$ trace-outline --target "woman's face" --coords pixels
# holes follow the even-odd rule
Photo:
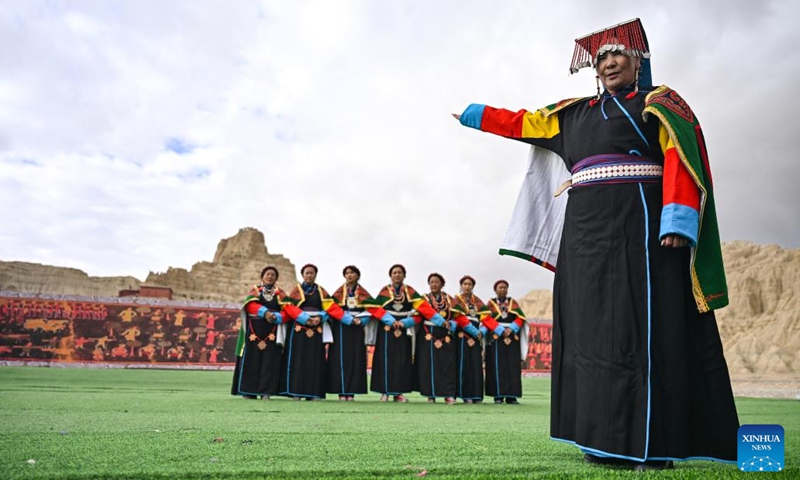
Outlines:
[[[605,88],[611,93],[614,94],[620,91],[625,87],[632,84],[635,79],[635,73],[640,61],[620,52],[607,52],[600,56],[596,68],[596,72]]]
[[[271,285],[275,283],[277,279],[277,276],[274,270],[270,269],[263,274],[262,279],[261,278],[263,284],[267,285]]]
[[[434,276],[430,278],[429,283],[430,291],[433,293],[439,293],[441,290],[443,286],[442,280],[435,276]]]
[[[357,273],[351,269],[347,269],[344,275],[345,279],[348,284],[353,284],[357,282],[359,278]]]
[[[302,272],[303,280],[306,284],[310,284],[314,283],[317,275],[317,273],[313,268],[309,267],[308,267]]]
[[[508,290],[508,286],[504,283],[499,283],[495,289],[495,292],[499,298],[505,298],[507,295]]]
[[[400,267],[395,267],[391,270],[390,275],[391,281],[396,285],[400,284],[405,280],[405,275]]]
[[[473,290],[474,286],[474,283],[469,279],[465,279],[461,284],[461,290],[463,294],[471,294]]]

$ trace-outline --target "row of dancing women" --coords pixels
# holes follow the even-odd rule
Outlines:
[[[467,275],[460,279],[460,293],[452,297],[444,292],[445,278],[436,272],[428,276],[429,293],[422,295],[405,283],[406,268],[398,263],[389,269],[390,282],[374,297],[359,283],[360,270],[353,265],[343,268],[344,283],[331,295],[315,281],[319,269],[310,263],[301,269],[302,281],[287,294],[276,285],[280,273],[274,266],[262,269],[260,283],[251,289],[242,305],[242,324],[236,348],[237,357],[231,393],[248,398],[290,397],[295,400],[322,400],[329,394],[338,394],[339,401],[353,401],[355,396],[367,393],[367,345],[374,345],[369,390],[380,394],[380,401],[408,402],[406,394],[416,390],[433,404],[438,398],[451,405],[459,398],[465,403],[481,403],[485,395],[493,398],[495,403],[517,404],[522,394],[521,373],[523,357],[527,351],[527,323],[519,304],[508,296],[508,282],[499,279],[494,285],[495,297],[485,303],[472,293],[476,281]]]

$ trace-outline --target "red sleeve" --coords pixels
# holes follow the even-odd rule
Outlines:
[[[338,304],[331,300],[329,305],[325,310],[330,316],[337,320],[341,320],[344,315],[344,311]]]
[[[415,309],[423,316],[424,316],[426,320],[430,320],[437,312],[433,308],[427,301],[424,300],[417,305],[415,305]]]
[[[382,319],[383,317],[387,313],[386,310],[380,307],[366,307],[365,310],[369,312],[372,316],[378,319]]]
[[[302,309],[294,305],[290,304],[284,304],[282,311],[286,313],[286,314],[290,319],[294,320],[302,313]]]
[[[488,330],[493,332],[498,326],[498,323],[496,319],[490,314],[486,314],[485,316],[481,318],[481,322]]]
[[[456,323],[456,325],[462,328],[464,328],[471,323],[470,322],[469,320],[466,316],[462,314],[453,319]]]
[[[516,112],[504,109],[500,109],[488,106],[485,106],[482,118],[481,126],[481,130],[506,137],[514,138],[518,138],[522,137],[522,127],[524,119],[529,112],[523,109]]]
[[[690,207],[697,211],[700,211],[700,192],[694,180],[681,161],[679,156],[675,148],[671,147],[666,150],[664,159],[663,182],[663,205],[665,206],[674,203]]]
[[[253,315],[257,315],[258,311],[261,307],[261,306],[258,302],[254,301],[251,301],[245,305],[245,309],[248,314]]]

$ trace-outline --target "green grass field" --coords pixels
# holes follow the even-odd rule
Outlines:
[[[0,478],[97,479],[129,479],[374,478],[604,478],[722,479],[747,477],[732,465],[703,462],[680,462],[673,471],[640,473],[585,465],[577,448],[548,439],[549,378],[524,379],[524,397],[521,405],[429,405],[415,393],[408,404],[380,403],[374,393],[350,403],[336,401],[308,402],[246,400],[228,395],[231,372],[71,369],[0,366]],[[800,401],[737,398],[741,423],[779,423],[786,429],[786,471],[765,475],[777,478],[800,478]]]

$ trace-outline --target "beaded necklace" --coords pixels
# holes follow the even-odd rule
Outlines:
[[[473,298],[473,294],[469,293],[471,294],[462,294],[461,297],[467,307],[467,310],[469,314],[473,315],[477,312],[475,307]]]
[[[432,307],[444,317],[446,316],[449,310],[449,301],[446,294],[439,292],[438,294],[430,293],[428,296]],[[450,332],[445,328],[445,332],[443,336],[437,338],[428,327],[428,326],[423,323],[423,328],[425,332],[425,339],[428,341],[433,341],[433,344],[436,349],[440,349],[446,342],[448,345],[451,341]]]
[[[356,293],[358,289],[358,283],[355,283],[352,289],[346,284],[344,285],[343,290],[345,292],[343,300],[344,301],[343,305],[346,305],[348,309],[357,307],[357,302]]]
[[[496,300],[501,313],[507,313],[508,311],[509,301],[509,297],[504,297],[506,298],[500,299],[499,296]]]
[[[449,309],[449,301],[446,295],[444,295],[440,291],[437,299],[437,294],[430,293],[428,297],[432,301],[430,302],[434,309],[438,312],[444,316]],[[443,310],[445,313],[442,314]]]
[[[263,301],[268,302],[272,301],[275,295],[276,288],[274,284],[270,285],[263,284],[258,286],[259,296]]]
[[[403,288],[403,284],[401,284],[397,287],[392,286],[394,285],[390,285],[390,289],[393,294],[393,303],[404,303],[406,295],[405,294],[405,288]]]
[[[309,285],[305,283],[304,282],[301,286],[305,295],[308,296],[312,295],[316,292],[317,288],[317,284],[315,283]]]

